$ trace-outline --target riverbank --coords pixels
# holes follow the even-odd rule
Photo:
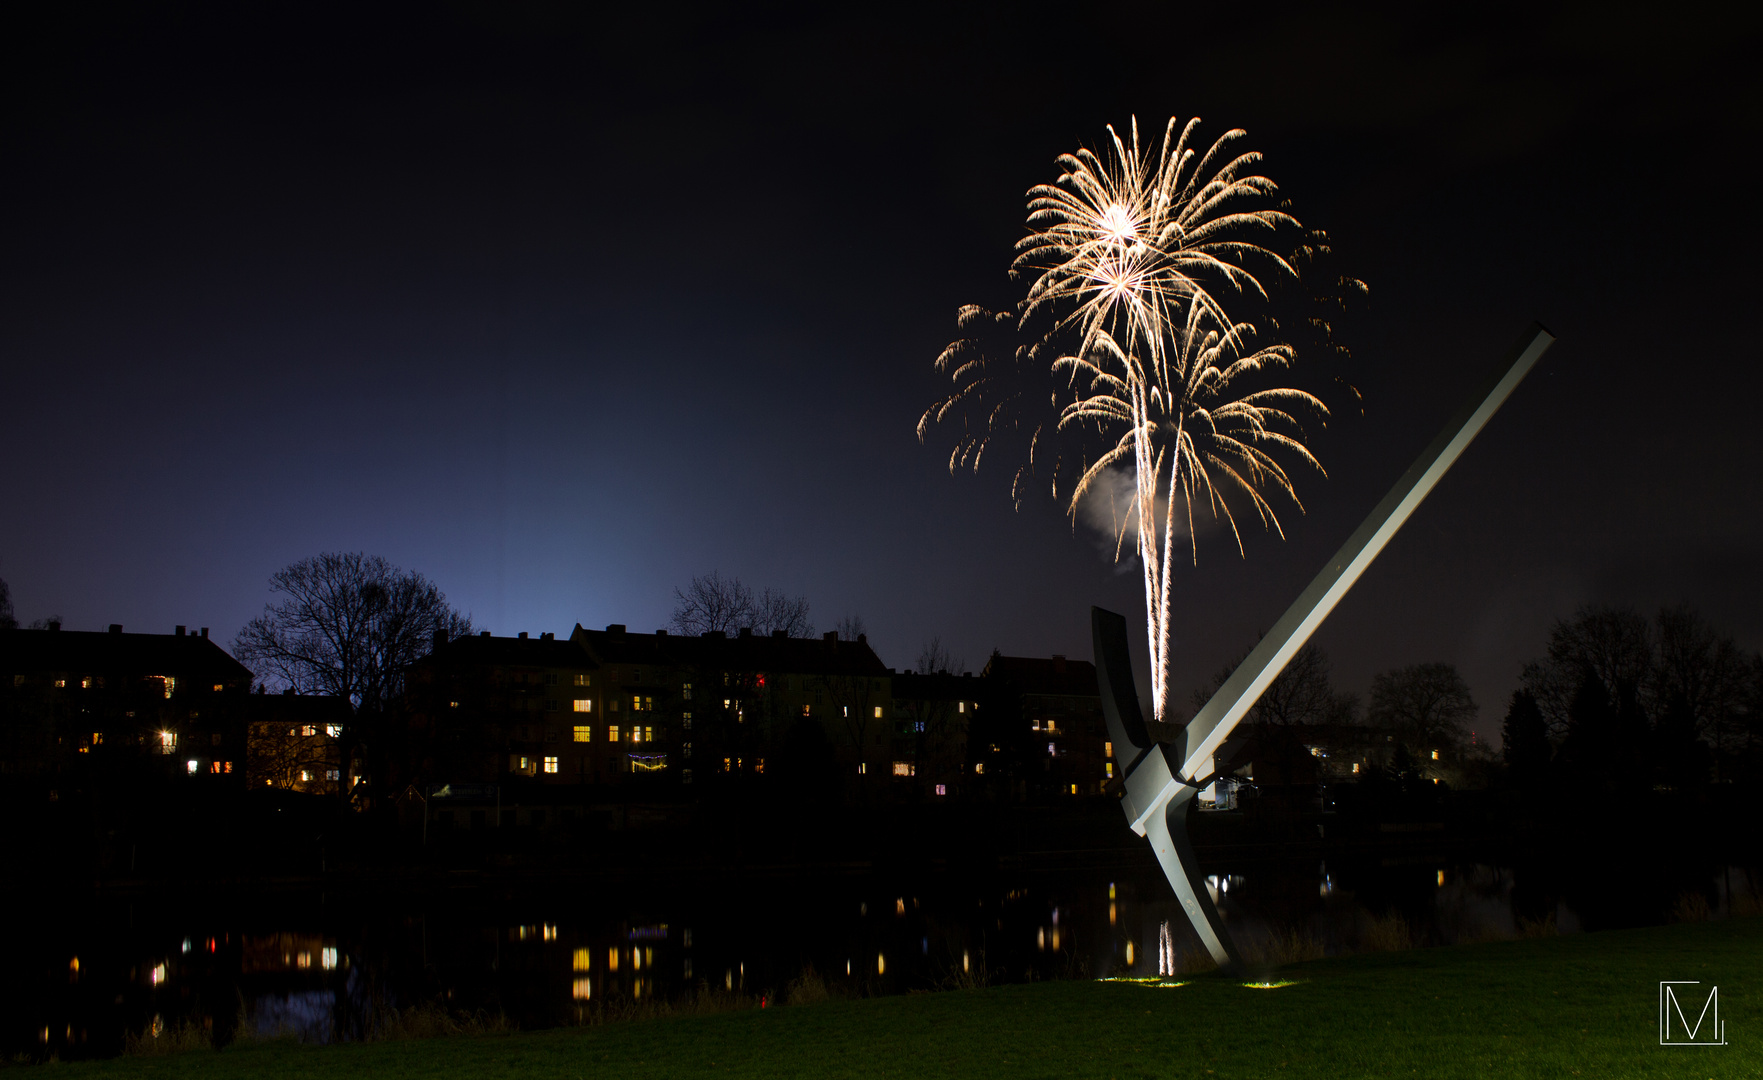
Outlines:
[[[1415,1075],[1430,1077],[1755,1076],[1763,1062],[1763,918],[1743,919],[1335,958],[1287,966],[1246,980],[1203,975],[1178,986],[1071,981],[798,1005],[571,1029],[317,1047],[273,1041],[169,1055],[50,1066],[49,1075],[81,1080],[119,1077],[282,1078],[422,1077],[426,1080],[711,1077],[1197,1077]],[[1661,980],[1695,980],[1718,989],[1728,1046],[1659,1046],[1658,1001]]]

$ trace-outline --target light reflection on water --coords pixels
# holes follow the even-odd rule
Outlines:
[[[228,1042],[239,1030],[323,1042],[362,1038],[392,1010],[435,1003],[456,1014],[503,1014],[523,1029],[584,1022],[597,1007],[713,988],[776,1000],[810,965],[836,993],[868,994],[1034,978],[1175,975],[1197,949],[1175,899],[1153,866],[1123,868],[949,876],[770,878],[511,886],[96,897],[43,909],[24,951],[30,960],[7,988],[4,1054],[70,1058],[117,1054],[128,1035],[200,1030],[215,1041]],[[1299,931],[1326,953],[1358,948],[1370,920],[1400,913],[1418,944],[1514,937],[1551,919],[1557,932],[1661,920],[1660,903],[1688,888],[1702,890],[1719,916],[1729,893],[1749,889],[1752,878],[1739,868],[1704,869],[1623,907],[1605,884],[1563,882],[1531,867],[1372,858],[1246,862],[1211,873],[1206,883],[1245,949]]]

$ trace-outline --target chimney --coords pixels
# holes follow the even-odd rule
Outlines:
[[[186,626],[181,624],[175,626],[175,635],[180,638],[186,636]]]
[[[541,640],[554,640],[555,636],[553,632],[543,632],[541,635]]]
[[[200,636],[203,640],[207,640],[209,637],[209,627],[200,627]]]
[[[111,634],[116,635],[120,635],[123,629],[122,624],[110,624],[108,629]]]
[[[838,635],[837,631],[828,631],[823,634],[823,640],[836,646],[838,639]]]
[[[669,632],[665,629],[659,629],[655,631],[655,637],[659,638],[666,637]]]
[[[60,619],[53,619],[48,621],[47,625],[49,631],[59,631],[62,625]]]
[[[787,629],[777,629],[772,631],[771,636],[774,639],[782,640],[787,639]]]
[[[486,639],[491,638],[491,632],[487,630],[480,631],[480,637]]]
[[[518,632],[518,637],[520,640],[524,640],[528,639],[528,632]]]
[[[856,639],[857,643],[866,645],[867,643],[866,633],[859,633]]]
[[[626,633],[626,624],[608,624],[606,628],[606,633],[616,641],[622,641]]]
[[[742,627],[739,631],[739,638],[746,639],[752,637],[752,627]]]

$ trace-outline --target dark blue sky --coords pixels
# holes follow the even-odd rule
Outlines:
[[[1487,7],[1459,19],[1401,23],[1363,10],[1274,9],[1254,23],[1168,5],[1006,6],[910,17],[889,9],[696,14],[677,8],[608,20],[536,7],[464,4],[381,9],[164,5],[7,28],[0,257],[0,568],[24,620],[59,612],[72,628],[208,626],[224,641],[264,605],[271,571],[319,550],[366,549],[430,576],[481,625],[499,633],[667,623],[673,587],[710,568],[808,595],[820,626],[860,612],[885,663],[902,668],[937,634],[976,670],[989,652],[1087,655],[1087,606],[1140,611],[1139,579],[1048,499],[1011,511],[1006,469],[950,478],[945,443],[921,448],[912,428],[940,387],[930,367],[962,302],[1006,303],[1018,293],[1005,274],[1029,185],[1056,177],[1053,158],[1130,117],[1203,116],[1209,136],[1243,125],[1307,225],[1325,228],[1372,298],[1348,327],[1365,416],[1342,416],[1317,446],[1331,477],[1307,482],[1286,543],[1254,537],[1245,561],[1216,536],[1178,587],[1178,687],[1198,684],[1274,619],[1530,319],[1550,325],[1561,341],[1320,634],[1342,686],[1363,692],[1375,671],[1430,659],[1460,664],[1494,727],[1524,659],[1540,651],[1549,621],[1586,601],[1695,603],[1752,649],[1763,645],[1758,402],[1757,24],[1712,23],[1691,9]]]

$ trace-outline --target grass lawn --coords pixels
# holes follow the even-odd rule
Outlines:
[[[1287,967],[1270,978],[1294,983],[1264,990],[1209,975],[1175,988],[1101,982],[1057,982],[820,1004],[549,1031],[323,1047],[265,1043],[161,1057],[49,1066],[50,1073],[63,1077],[336,1078],[489,1078],[810,1077],[1247,1077],[1763,1077],[1763,917],[1708,923],[1329,959]],[[1717,984],[1729,1046],[1661,1047],[1658,1043],[1658,983],[1667,978]]]

